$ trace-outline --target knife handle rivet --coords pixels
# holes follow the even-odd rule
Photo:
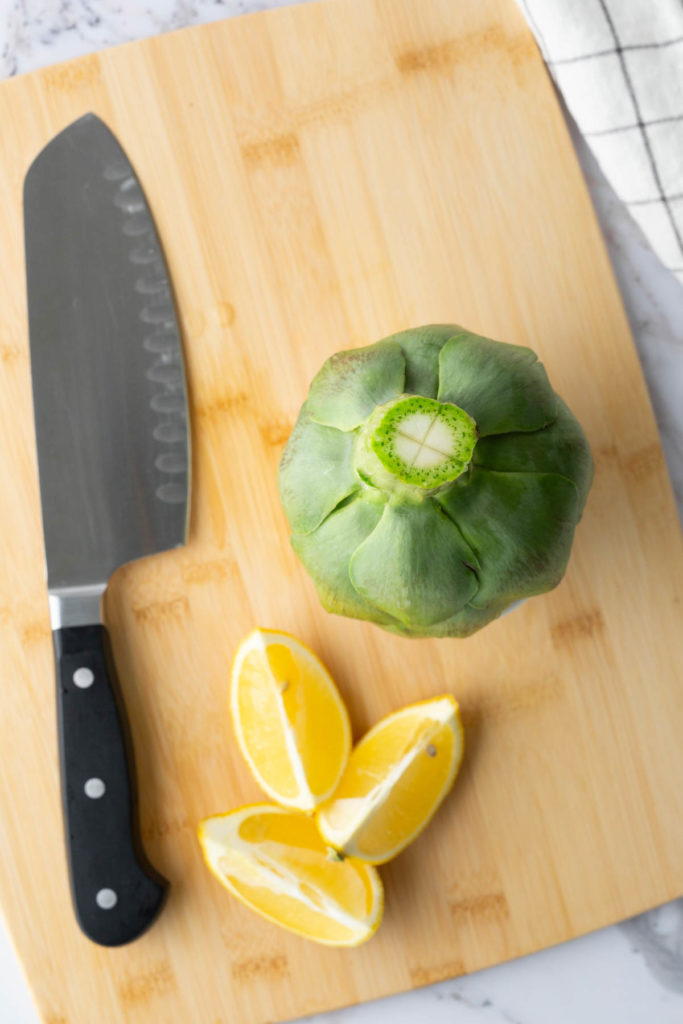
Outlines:
[[[103,780],[99,778],[94,777],[87,780],[84,785],[84,791],[87,796],[92,799],[98,799],[102,797],[106,790],[106,786]]]
[[[112,909],[118,903],[118,897],[115,891],[109,888],[103,888],[96,893],[95,899],[97,904],[100,908],[105,910]]]
[[[79,667],[73,674],[73,681],[76,686],[82,689],[86,689],[92,685],[94,681],[94,674],[91,669],[84,667]]]

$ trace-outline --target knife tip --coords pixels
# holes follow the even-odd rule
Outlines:
[[[93,111],[89,111],[69,123],[56,134],[52,136],[34,158],[27,170],[24,180],[24,198],[46,155],[66,142],[70,143],[73,138],[79,136],[84,130],[90,135],[94,132],[105,132],[108,136],[113,134],[104,121]]]

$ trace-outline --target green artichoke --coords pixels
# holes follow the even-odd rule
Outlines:
[[[315,378],[284,451],[279,470],[280,497],[292,532],[291,543],[316,585],[321,602],[328,611],[373,622],[395,633],[412,637],[468,636],[501,614],[512,603],[555,587],[564,574],[575,530],[592,481],[593,464],[589,446],[579,423],[550,385],[544,368],[530,349],[497,342],[455,326],[435,325],[404,331],[365,348],[339,352],[327,360]]]

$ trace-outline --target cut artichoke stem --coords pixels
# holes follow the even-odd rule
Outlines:
[[[431,493],[459,477],[468,468],[477,440],[476,424],[466,411],[455,405],[416,395],[402,396],[376,408],[360,432],[356,452],[356,471],[363,480],[385,491],[413,494],[416,498]]]

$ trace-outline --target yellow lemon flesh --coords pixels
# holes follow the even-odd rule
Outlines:
[[[348,714],[334,683],[324,666],[306,645],[286,633],[256,628],[240,644],[233,663],[230,699],[232,716],[240,749],[258,783],[268,795],[284,806],[310,812],[333,794],[348,759],[351,743]]]
[[[380,923],[383,907],[383,891],[378,873],[372,866],[355,860],[334,858],[318,832],[314,818],[265,803],[240,808],[227,814],[208,818],[199,824],[199,838],[207,864],[225,887],[250,908],[271,921],[302,936],[326,945],[355,946],[370,938]]]
[[[423,830],[452,786],[464,752],[464,738],[457,700],[449,695],[408,706],[383,719],[364,736],[353,750],[345,771],[333,798],[318,811],[318,825],[324,841],[344,854],[374,864],[383,863],[398,854]]]

